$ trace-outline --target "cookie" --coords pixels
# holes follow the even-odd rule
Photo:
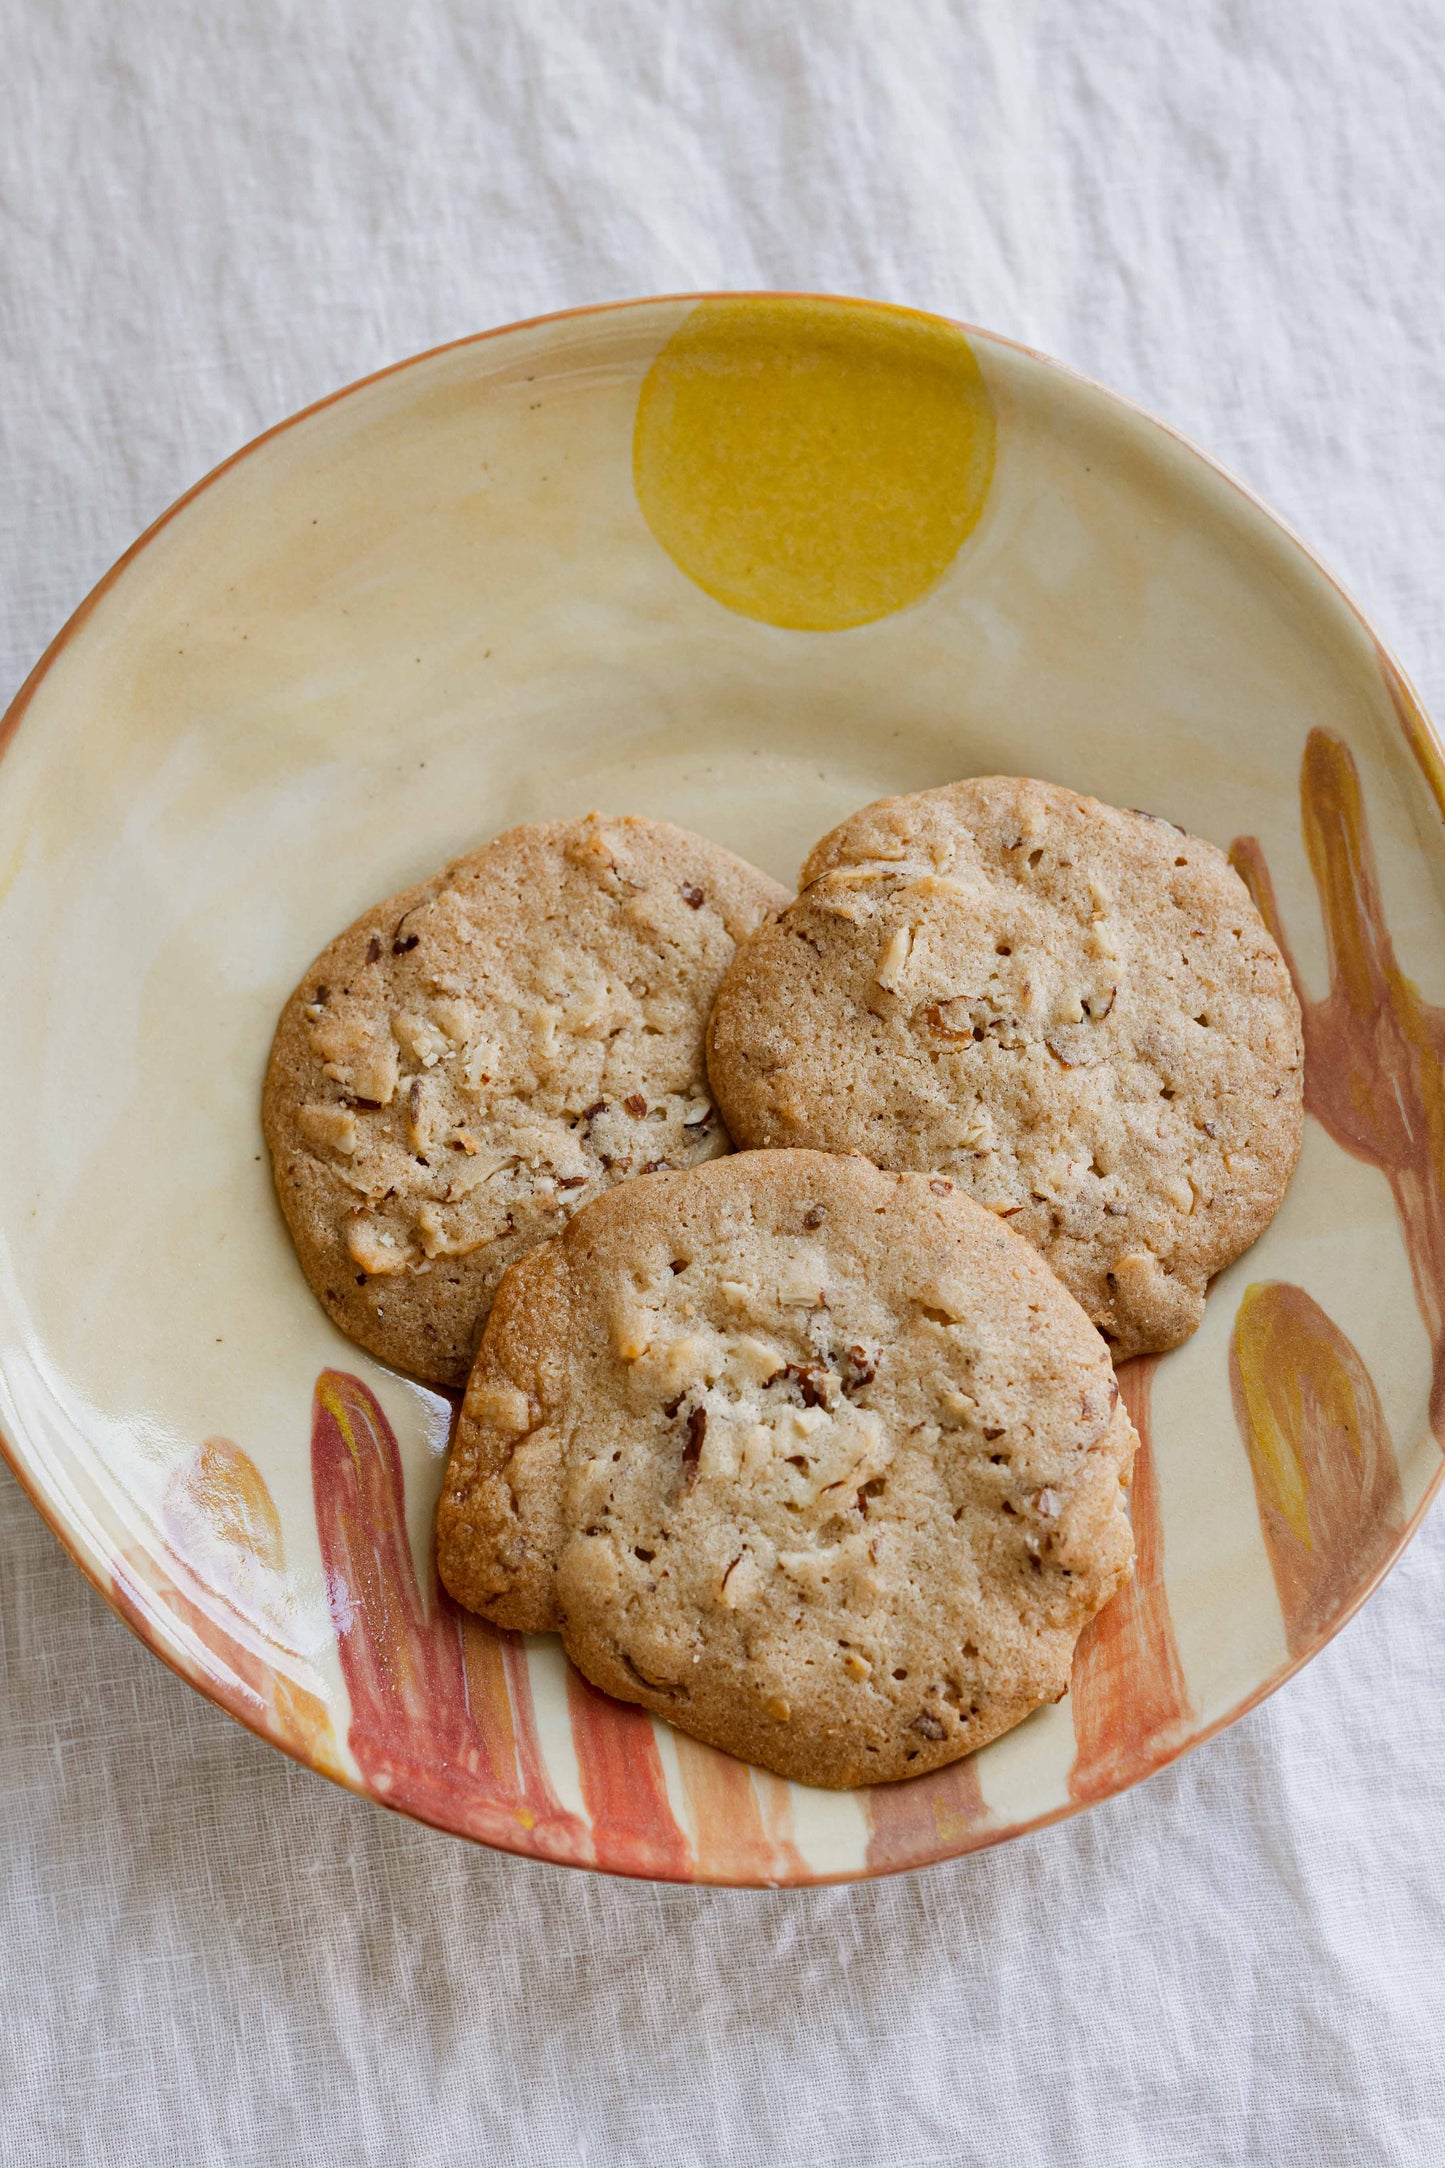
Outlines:
[[[1164,821],[1031,780],[991,776],[878,803],[857,813],[818,844],[804,866],[799,898],[737,953],[709,1024],[709,1076],[722,1115],[737,1146],[861,1151],[882,1167],[942,1172],[1034,1243],[1107,1337],[1117,1358],[1174,1347],[1198,1326],[1208,1279],[1255,1241],[1278,1209],[1301,1145],[1303,1058],[1299,1007],[1283,960],[1243,884],[1218,849]]]
[[[499,1289],[459,1419],[438,1513],[438,1568],[453,1597],[505,1628],[560,1631],[571,1659],[598,1688],[667,1717],[683,1731],[800,1782],[840,1787],[905,1778],[959,1758],[1066,1691],[1076,1636],[1128,1573],[1133,1547],[1122,1491],[1136,1441],[1100,1336],[1033,1249],[940,1176],[884,1174],[862,1159],[785,1150],[745,1154],[608,1191],[513,1268]]]
[[[692,1165],[730,1149],[707,1092],[702,1042],[706,1015],[734,946],[787,897],[774,881],[719,846],[664,822],[597,817],[516,827],[428,881],[370,909],[320,955],[283,1009],[264,1088],[263,1119],[280,1200],[306,1277],[338,1326],[372,1354],[436,1385],[463,1386],[492,1296],[506,1268],[599,1190],[645,1170]]]

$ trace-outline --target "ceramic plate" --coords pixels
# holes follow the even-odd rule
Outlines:
[[[230,460],[158,522],[77,611],[0,726],[0,1425],[19,1478],[76,1560],[157,1655],[263,1737],[339,1781],[449,1831],[551,1860],[674,1880],[808,1884],[906,1868],[998,1842],[1130,1786],[1264,1697],[1334,1634],[1396,1556],[1441,1477],[1445,1239],[1445,944],[1441,749],[1399,672],[1347,596],[1264,508],[1177,435],[1058,365],[984,333],[869,303],[747,296],[646,301],[516,327],[417,358],[321,403]],[[259,1086],[278,1005],[313,954],[361,909],[513,822],[603,808],[680,821],[790,879],[814,838],[867,799],[996,770],[1029,773],[1165,816],[1228,846],[1290,954],[1306,1015],[1308,1121],[1299,1173],[1269,1234],[1216,1282],[1198,1336],[1122,1379],[1143,1444],[1133,1494],[1138,1573],[1081,1640],[1069,1696],[964,1763],[912,1782],[849,1794],[816,1793],[755,1772],[591,1691],[548,1638],[519,1640],[460,1616],[437,1591],[429,1536],[452,1408],[339,1338],[305,1288],[275,1205],[258,1125]]]

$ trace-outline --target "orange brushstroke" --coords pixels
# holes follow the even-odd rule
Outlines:
[[[792,1841],[790,1787],[782,1780],[751,1768],[726,1754],[677,1732],[675,1741],[682,1781],[694,1829],[699,1865],[707,1877],[754,1882],[793,1882],[807,1877],[806,1865]]]
[[[339,1652],[353,1707],[348,1741],[368,1786],[383,1800],[456,1833],[515,1848],[525,1830],[528,1849],[553,1859],[592,1863],[591,1833],[555,1798],[538,1742],[523,1645],[455,1607],[432,1578],[425,1599],[419,1585],[406,1526],[403,1470],[396,1438],[374,1393],[348,1372],[326,1371],[317,1380],[313,1405],[312,1470],[317,1524]]]
[[[591,1820],[598,1864],[618,1871],[669,1880],[690,1880],[693,1870],[691,1846],[672,1813],[651,1718],[640,1708],[612,1700],[569,1667],[567,1679],[568,1706],[582,1794]]]
[[[750,1774],[761,1805],[764,1828],[774,1847],[775,1855],[784,1864],[781,1870],[782,1878],[794,1884],[814,1880],[813,1874],[795,1843],[794,1796],[792,1783],[770,1772],[754,1768]]]
[[[1252,1467],[1260,1518],[1293,1656],[1301,1656],[1328,1636],[1335,1617],[1393,1552],[1406,1522],[1398,1469],[1376,1389],[1355,1347],[1305,1291],[1288,1283],[1266,1282],[1247,1287],[1231,1340],[1230,1375],[1236,1416]]]
[[[869,1824],[866,1870],[872,1872],[922,1865],[957,1856],[989,1840],[993,1826],[983,1798],[973,1755],[924,1776],[871,1789],[862,1795]]]
[[[1437,1439],[1445,1445],[1445,1011],[1426,1004],[1398,964],[1385,918],[1357,770],[1349,750],[1334,736],[1316,729],[1309,737],[1300,775],[1304,837],[1324,919],[1329,961],[1330,993],[1321,1001],[1308,1000],[1294,964],[1261,848],[1253,837],[1238,838],[1230,854],[1290,965],[1305,1017],[1305,1105],[1343,1149],[1381,1170],[1391,1184],[1422,1315],[1435,1353],[1430,1419]]]
[[[1174,1636],[1164,1577],[1162,1520],[1151,1436],[1151,1396],[1158,1357],[1144,1357],[1119,1367],[1120,1391],[1139,1437],[1131,1484],[1131,1511],[1136,1551],[1134,1575],[1083,1631],[1076,1649],[1070,1687],[1077,1754],[1069,1777],[1069,1795],[1080,1803],[1103,1798],[1148,1774],[1178,1751],[1190,1734],[1194,1714]]]
[[[286,1569],[280,1519],[266,1484],[250,1458],[231,1441],[218,1437],[207,1440],[175,1471],[163,1500],[161,1544],[155,1551],[130,1550],[112,1577],[117,1606],[138,1632],[155,1598],[188,1628],[194,1646],[182,1653],[185,1666],[225,1708],[293,1754],[334,1775],[341,1771],[334,1732],[313,1666],[297,1645],[294,1591]]]

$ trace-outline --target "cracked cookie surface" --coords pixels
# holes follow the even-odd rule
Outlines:
[[[606,1192],[511,1270],[496,1297],[459,1419],[438,1512],[438,1568],[453,1597],[505,1628],[560,1631],[569,1654],[592,1683],[706,1741],[799,1781],[842,1787],[905,1778],[959,1758],[1066,1690],[1076,1636],[1127,1575],[1133,1551],[1123,1489],[1136,1441],[1099,1334],[1031,1247],[939,1176],[884,1174],[862,1159],[785,1150],[742,1154]]]
[[[263,1121],[280,1200],[307,1280],[342,1331],[381,1359],[437,1385],[463,1385],[492,1296],[505,1269],[597,1191],[646,1169],[688,1166],[730,1149],[707,1089],[702,1042],[706,1015],[734,946],[787,897],[772,879],[712,842],[659,821],[598,817],[517,827],[423,883],[370,909],[320,955],[283,1009],[264,1089]]]
[[[1027,779],[991,776],[867,806],[822,840],[804,864],[797,901],[741,948],[728,970],[709,1027],[709,1072],[719,1107],[736,1145],[860,1151],[883,1167],[943,1172],[1033,1242],[1106,1335],[1117,1358],[1174,1347],[1198,1326],[1208,1279],[1252,1243],[1277,1211],[1300,1150],[1303,1060],[1299,1007],[1284,961],[1240,880],[1217,847],[1160,820]]]

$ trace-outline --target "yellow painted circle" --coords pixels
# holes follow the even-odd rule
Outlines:
[[[649,528],[680,569],[717,601],[744,615],[796,630],[838,630],[885,616],[923,597],[946,569],[981,515],[994,465],[994,408],[964,334],[946,323],[899,310],[779,296],[701,302],[659,353],[642,385],[634,436],[634,486]]]

